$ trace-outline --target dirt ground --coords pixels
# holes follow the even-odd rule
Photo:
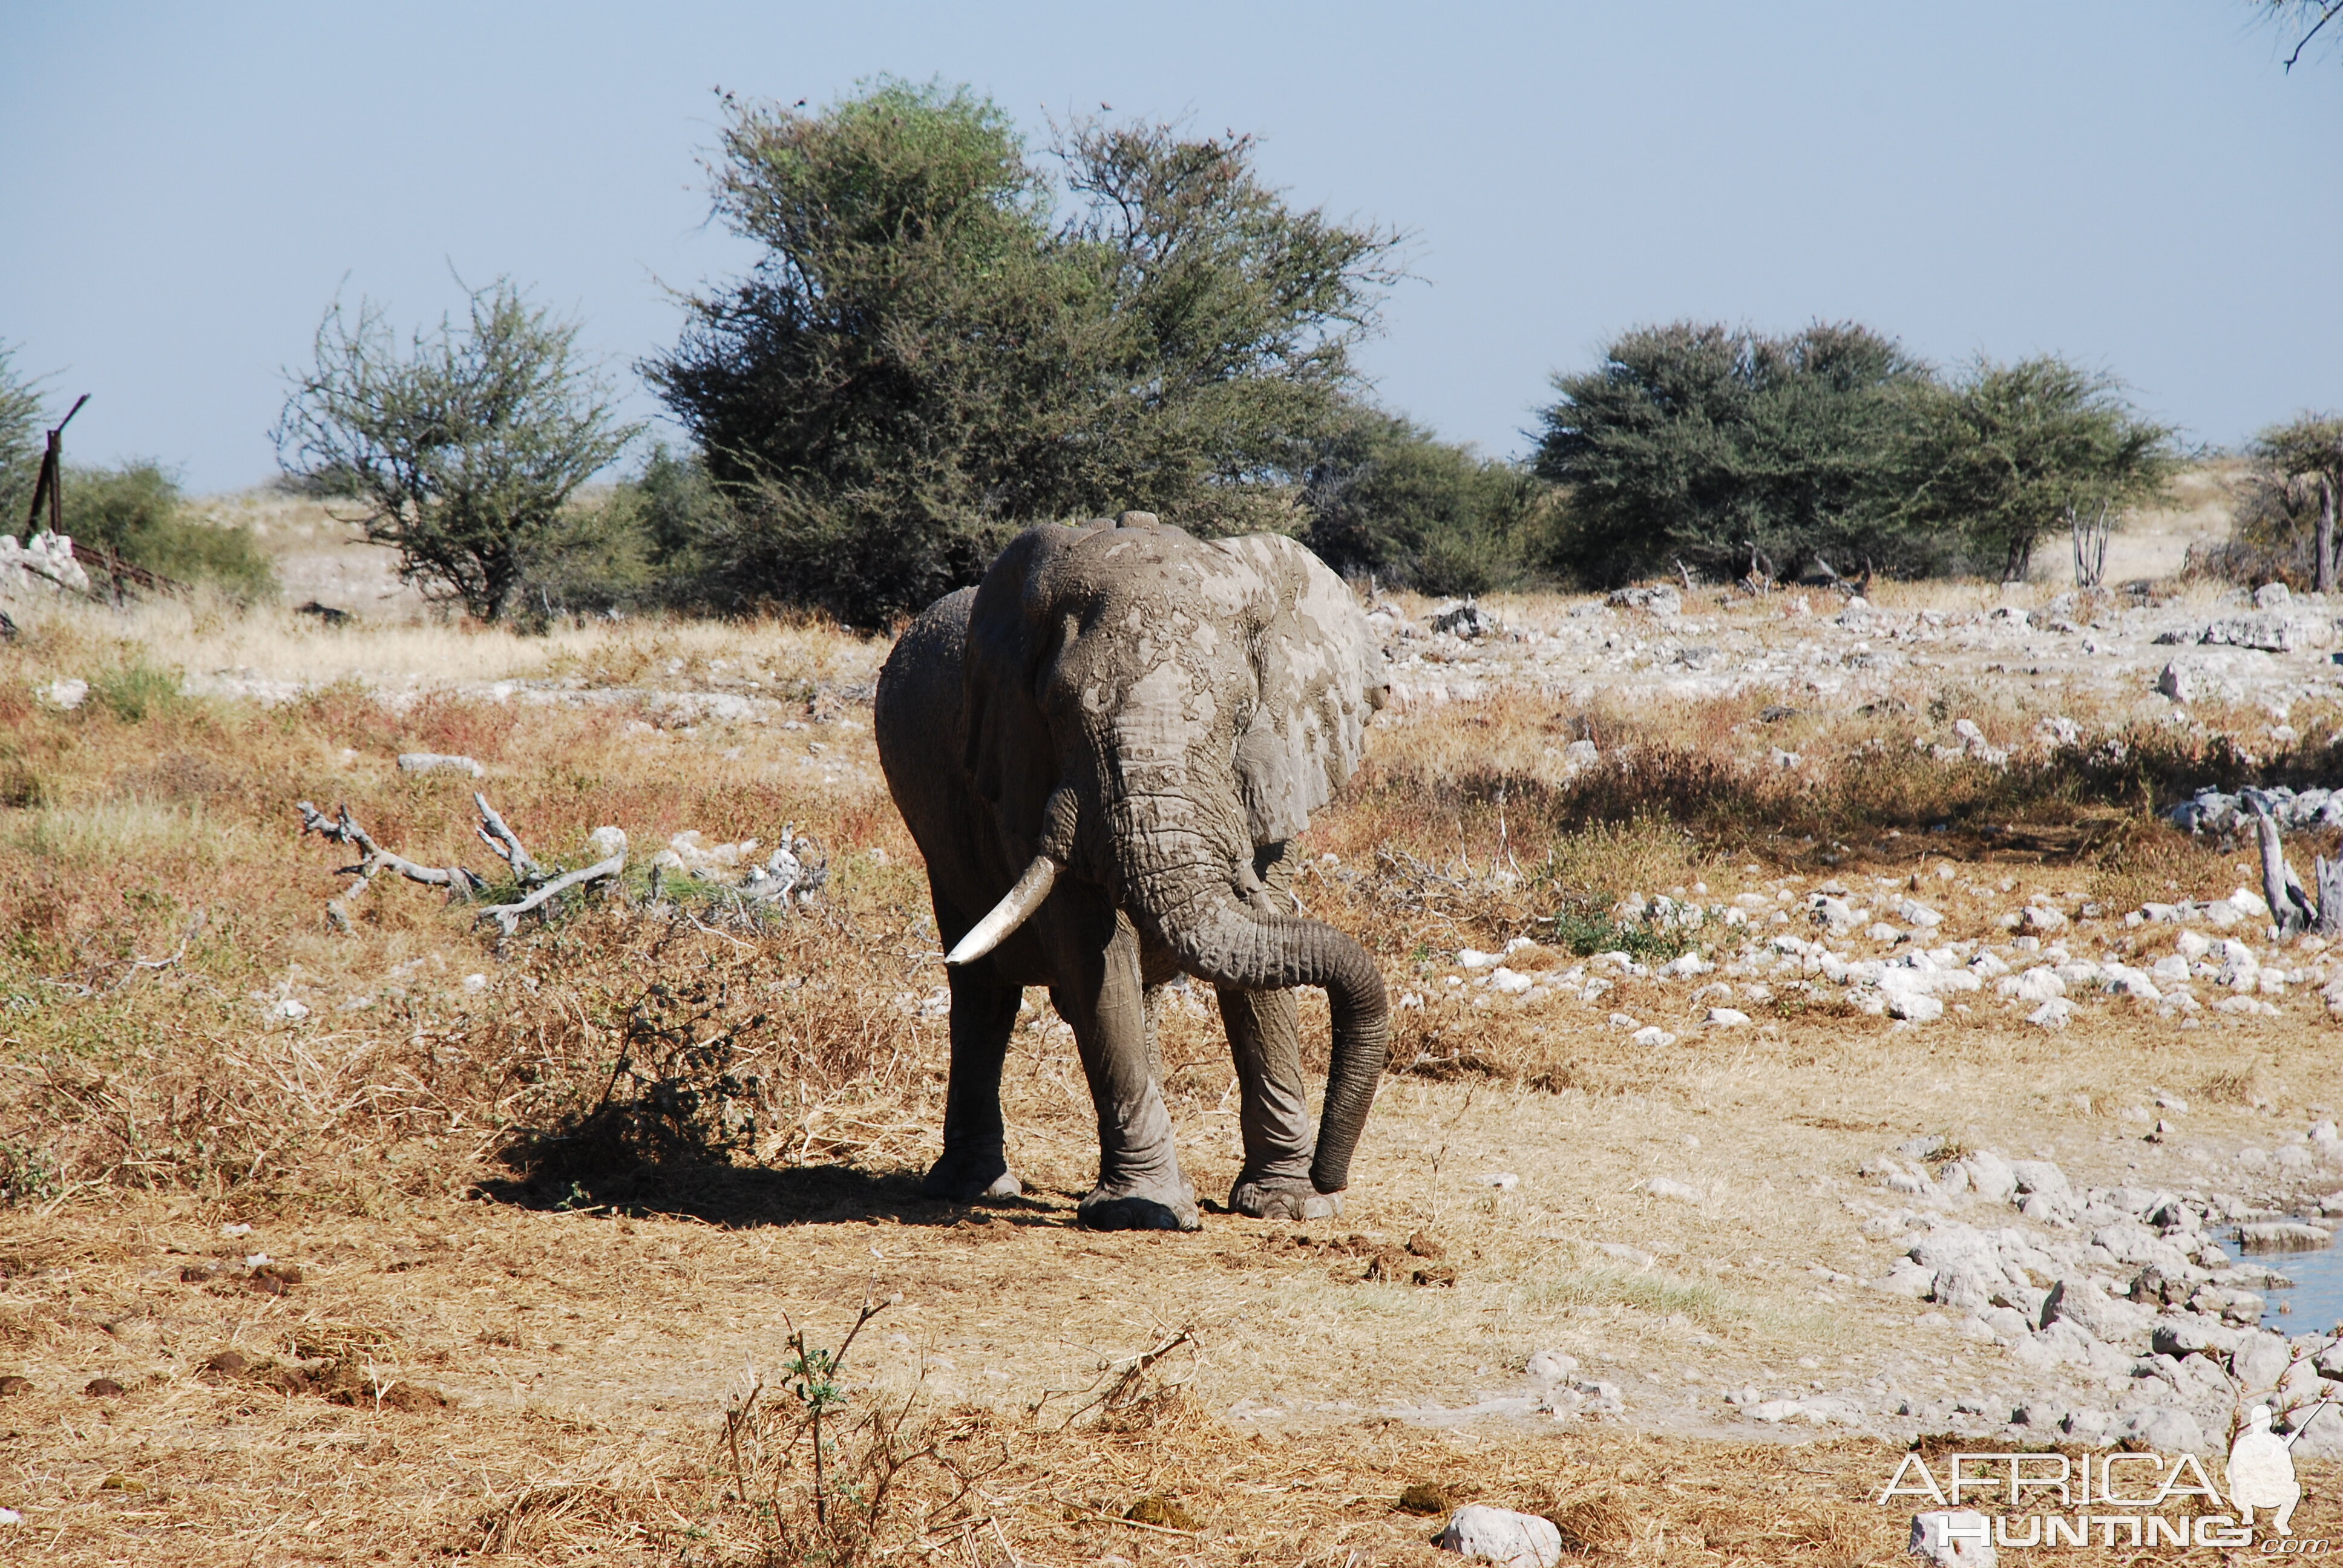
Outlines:
[[[638,625],[530,638],[397,620],[339,635],[284,612],[210,618],[155,607],[129,613],[42,608],[0,657],[0,922],[15,931],[0,966],[0,1556],[52,1563],[505,1562],[1424,1563],[1448,1505],[1473,1501],[1551,1514],[1577,1556],[1853,1563],[1900,1557],[1913,1505],[1875,1500],[1941,1408],[1982,1448],[2065,1442],[2008,1427],[2030,1384],[2008,1353],[1920,1302],[1870,1288],[1896,1257],[1877,1161],[1916,1137],[2057,1163],[2078,1184],[2255,1190],[2237,1155],[2283,1142],[2337,1103],[2343,1037],[2309,980],[2273,991],[2269,1010],[2191,1013],[2094,999],[2054,1031],[1986,989],[1923,1028],[1763,971],[1552,983],[1574,964],[1556,912],[1640,893],[1797,910],[1825,882],[1880,905],[1920,896],[1944,910],[1938,938],[2014,954],[2008,910],[2057,906],[2075,948],[2149,960],[2173,939],[2121,921],[2143,898],[2218,900],[2240,883],[2246,854],[2157,824],[2138,795],[2103,799],[1928,756],[1932,697],[2023,730],[2030,678],[1976,659],[1879,673],[1896,711],[1764,679],[1633,710],[1525,681],[1411,705],[1379,720],[1369,770],[1310,832],[1312,909],[1366,940],[1401,1003],[1398,1045],[1339,1221],[1292,1227],[1211,1211],[1199,1235],[1096,1235],[1070,1226],[1095,1147],[1071,1044],[1037,995],[1010,1070],[1011,1150],[1027,1197],[975,1211],[920,1200],[942,1094],[941,976],[915,854],[878,780],[866,702],[883,643],[811,625]],[[429,890],[387,877],[350,897],[341,851],[299,834],[295,801],[344,802],[381,840],[427,864],[496,868],[470,829],[477,788],[541,855],[580,865],[589,828],[622,826],[635,863],[689,829],[709,844],[808,834],[829,870],[820,898],[772,926],[628,890],[507,941]],[[513,1150],[579,1120],[660,975],[711,976],[703,1047],[723,1039],[755,1124],[720,1151],[614,1166],[528,1166]],[[1198,1191],[1217,1199],[1237,1171],[1233,1077],[1208,998],[1177,998],[1167,1017],[1166,1089]],[[1621,812],[1559,750],[1584,735],[1608,759],[1729,741],[1748,771]],[[1540,1352],[1565,1355],[1619,1405],[1558,1419],[1531,1397]],[[1844,1395],[1866,1413],[1835,1427],[1755,1421],[1741,1393]],[[2298,1535],[2343,1537],[2334,1462],[2306,1460]],[[1895,726],[1896,809],[1831,826]],[[1461,955],[1521,939],[1537,990],[1501,995]],[[1814,640],[1777,607],[1702,608],[1767,648]],[[2113,735],[2167,705],[2138,681],[2073,718]],[[1782,785],[1768,702],[1797,703],[1803,782]],[[392,759],[424,749],[478,756],[484,777],[401,774]],[[2195,715],[2268,747],[2268,713],[2247,702]],[[1503,606],[1513,623],[1567,626],[1573,600]],[[2323,736],[2329,699],[2296,693],[2294,728]],[[376,568],[320,555],[318,595]],[[1694,944],[1724,964],[1767,926]]]

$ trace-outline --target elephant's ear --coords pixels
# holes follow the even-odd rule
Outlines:
[[[1299,833],[1357,769],[1363,758],[1366,726],[1389,696],[1384,660],[1354,596],[1342,579],[1302,545],[1280,536],[1256,535],[1217,542],[1260,574],[1262,590],[1249,633],[1259,688],[1251,724],[1237,742],[1235,766],[1252,834],[1257,843],[1281,841]]]
[[[1041,833],[1043,807],[1057,784],[1060,768],[1036,686],[1052,651],[1049,608],[1037,594],[1037,580],[1047,570],[1071,530],[1046,526],[1028,530],[1011,542],[988,570],[971,606],[965,656],[966,766],[978,794],[993,806],[1000,825],[1016,839],[1031,844]]]

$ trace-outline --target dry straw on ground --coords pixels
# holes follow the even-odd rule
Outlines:
[[[1915,677],[1897,706],[1766,719],[1763,696],[1613,709],[1520,693],[1386,718],[1366,773],[1311,834],[1303,899],[1381,956],[1395,995],[1413,990],[1344,1219],[1298,1231],[1215,1214],[1201,1237],[1088,1236],[1067,1225],[1095,1148],[1087,1091],[1046,1005],[1016,1035],[1007,1093],[1025,1201],[970,1213],[916,1196],[941,1111],[943,982],[916,855],[878,779],[863,699],[884,644],[809,625],[628,625],[531,638],[403,625],[331,631],[290,614],[206,615],[169,607],[35,613],[0,655],[0,1370],[35,1386],[0,1400],[0,1503],[26,1513],[11,1542],[55,1563],[434,1559],[747,1563],[834,1553],[955,1562],[1431,1562],[1432,1521],[1400,1509],[1407,1487],[1551,1513],[1583,1556],[1762,1563],[1883,1561],[1900,1551],[1905,1516],[1870,1503],[1894,1457],[1875,1442],[1748,1443],[1713,1402],[1664,1432],[1438,1418],[1518,1379],[1530,1352],[1555,1347],[1656,1393],[1901,1365],[1948,1387],[1993,1375],[1969,1347],[1877,1303],[1817,1300],[1810,1264],[1855,1273],[1872,1262],[1840,1205],[1856,1160],[1925,1132],[2117,1169],[2139,1148],[2115,1114],[2162,1083],[2193,1094],[2203,1136],[2247,1135],[2333,1081],[2333,1037],[2278,1020],[2182,1033],[2150,1012],[2108,1013],[2083,1050],[1982,1007],[1921,1035],[1784,995],[1744,1031],[1704,1037],[1686,990],[1624,977],[1600,1004],[1544,1012],[1447,1000],[1454,951],[1535,935],[1522,968],[1576,962],[1555,917],[1601,922],[1614,898],[1702,883],[1717,900],[1821,880],[1923,877],[1952,930],[1974,934],[2033,892],[2067,902],[2227,892],[2233,857],[2147,822],[2142,808],[2217,743],[2140,732],[2126,770],[2033,751],[2008,771],[1919,762],[1912,734],[1939,692]],[[583,865],[591,829],[621,826],[640,857],[686,829],[719,843],[809,832],[830,871],[815,906],[764,918],[630,879],[505,939],[426,888],[381,881],[330,924],[342,851],[300,837],[296,802],[346,803],[381,841],[426,864],[498,868],[471,836],[477,787],[547,862]],[[1237,1170],[1232,1074],[1208,997],[1169,1010],[1165,1085],[1200,1192],[1218,1197]],[[869,1294],[884,1302],[845,1363],[836,1529],[815,1518],[789,1335],[833,1349]],[[2028,731],[2022,691],[1967,695],[2000,739]],[[478,757],[485,779],[398,773],[409,749]],[[1664,1024],[1685,1042],[1656,1052],[1608,1027],[1614,1010]],[[662,705],[675,694],[746,699],[757,720]],[[1550,751],[1584,737],[1606,760],[1566,777]],[[1635,1189],[1657,1171],[1708,1195],[1668,1204]],[[1793,779],[1765,759],[1791,733],[1810,764]],[[92,683],[71,711],[36,694],[65,678]],[[2318,1533],[2324,1479],[2297,1525]]]

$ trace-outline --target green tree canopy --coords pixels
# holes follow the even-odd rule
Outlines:
[[[1045,170],[997,106],[970,92],[885,80],[818,114],[732,102],[715,179],[718,216],[766,251],[750,275],[690,301],[691,321],[675,350],[643,367],[737,504],[706,553],[734,594],[817,602],[854,621],[876,621],[971,580],[1006,536],[1031,521],[1139,507],[1202,531],[1292,524],[1291,494],[1314,437],[1343,417],[1352,344],[1370,325],[1393,236],[1292,208],[1257,176],[1249,137],[1191,138],[1172,126],[1078,123],[1061,136]]]
[[[502,613],[535,548],[556,528],[576,488],[617,457],[640,429],[616,420],[608,383],[575,354],[578,327],[528,304],[508,279],[469,292],[468,319],[414,333],[404,352],[378,307],[363,300],[353,317],[337,302],[327,310],[316,336],[314,366],[297,374],[274,436],[285,471],[364,508],[356,518],[368,538],[398,550],[402,578],[488,621]]]
[[[139,567],[185,583],[205,582],[245,601],[273,597],[277,589],[273,565],[248,527],[218,525],[193,515],[176,479],[157,462],[146,460],[104,467],[65,467],[63,487],[64,531],[80,544],[118,555]]]
[[[2332,591],[2338,575],[2337,528],[2338,500],[2343,500],[2343,416],[2307,412],[2289,422],[2264,429],[2247,448],[2248,466],[2237,485],[2232,538],[2220,553],[2231,573],[2261,580],[2286,579],[2320,592]]]
[[[18,372],[15,362],[15,347],[0,341],[0,534],[22,534],[44,451],[41,423],[42,401],[35,382]]]
[[[1927,372],[1892,340],[1855,324],[1818,324],[1786,338],[1683,321],[1624,333],[1606,348],[1596,369],[1553,377],[1559,400],[1543,411],[1535,473],[1567,489],[1552,548],[1554,566],[1579,578],[1603,584],[1667,570],[1675,561],[1718,577],[1794,572],[1818,556],[1845,569],[1867,558],[1882,569],[1917,573],[1940,565],[1938,543],[1897,526],[1896,464],[1907,421],[1904,401]]]
[[[2004,365],[1980,359],[1952,382],[1928,384],[1911,401],[1915,423],[1907,462],[1911,495],[1904,514],[1921,528],[1957,531],[1976,558],[1999,561],[2006,581],[2022,578],[2041,537],[2068,525],[2077,514],[2119,513],[2162,495],[2177,466],[2170,428],[2143,418],[2123,397],[2120,382],[2050,355]]]
[[[1302,503],[1311,520],[1305,540],[1321,558],[1345,574],[1375,574],[1390,584],[1435,594],[1478,594],[1519,584],[1526,570],[1527,518],[1544,487],[1522,466],[1484,457],[1403,418],[1361,408],[1322,445],[1308,468]]]

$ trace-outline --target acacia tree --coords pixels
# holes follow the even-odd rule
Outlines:
[[[528,304],[508,279],[468,292],[467,318],[414,333],[403,353],[379,307],[362,300],[354,316],[335,302],[317,330],[313,367],[287,376],[292,387],[273,435],[284,470],[325,492],[355,499],[366,509],[353,519],[370,540],[398,551],[401,578],[489,622],[500,616],[534,547],[553,529],[578,487],[618,456],[642,427],[617,420],[607,379],[576,356],[577,325]]]
[[[1293,210],[1254,173],[1249,138],[1191,139],[1172,126],[1075,125],[1057,143],[1052,179],[996,106],[967,91],[884,81],[818,114],[726,101],[729,117],[714,177],[717,216],[765,250],[749,275],[689,301],[690,321],[677,348],[642,367],[733,501],[704,551],[735,595],[812,601],[867,625],[973,579],[1008,534],[1031,521],[1140,507],[1202,531],[1291,520],[1290,492],[1312,437],[1341,417],[1352,343],[1369,327],[1394,236]]]
[[[2177,466],[2171,429],[2144,418],[2124,399],[2120,382],[2050,355],[2004,365],[1980,359],[1952,383],[1916,387],[1911,401],[1916,418],[1908,460],[1910,496],[1902,514],[1912,524],[1959,533],[1984,558],[2000,558],[2004,581],[2024,578],[2039,539],[2077,515],[2114,517],[2162,495]]]
[[[2307,413],[2284,425],[2261,431],[2248,449],[2249,466],[2238,484],[2232,540],[2225,551],[2233,568],[2252,575],[2288,576],[2321,593],[2333,591],[2338,572],[2337,529],[2338,500],[2343,500],[2343,416]]]
[[[0,341],[0,533],[14,533],[24,519],[44,450],[40,440],[42,403],[36,382],[19,375],[15,365],[15,347]]]
[[[1517,585],[1527,570],[1528,522],[1544,487],[1523,466],[1483,457],[1467,446],[1446,442],[1409,420],[1361,408],[1332,437],[1322,442],[1307,470],[1301,503],[1312,520],[1304,542],[1331,566],[1346,574],[1381,574],[1386,582],[1434,594],[1478,594]]]
[[[1786,338],[1719,326],[1683,322],[1626,332],[1607,347],[1596,369],[1552,378],[1559,400],[1544,410],[1534,471],[1567,490],[1552,564],[1584,581],[1615,582],[1682,564],[1722,577],[1791,574],[1816,557],[1845,566],[1867,558],[1883,569],[1915,573],[1937,565],[1936,540],[1902,529],[1895,517],[1907,394],[1925,382],[1926,369],[1892,340],[1856,324],[1818,324]]]

